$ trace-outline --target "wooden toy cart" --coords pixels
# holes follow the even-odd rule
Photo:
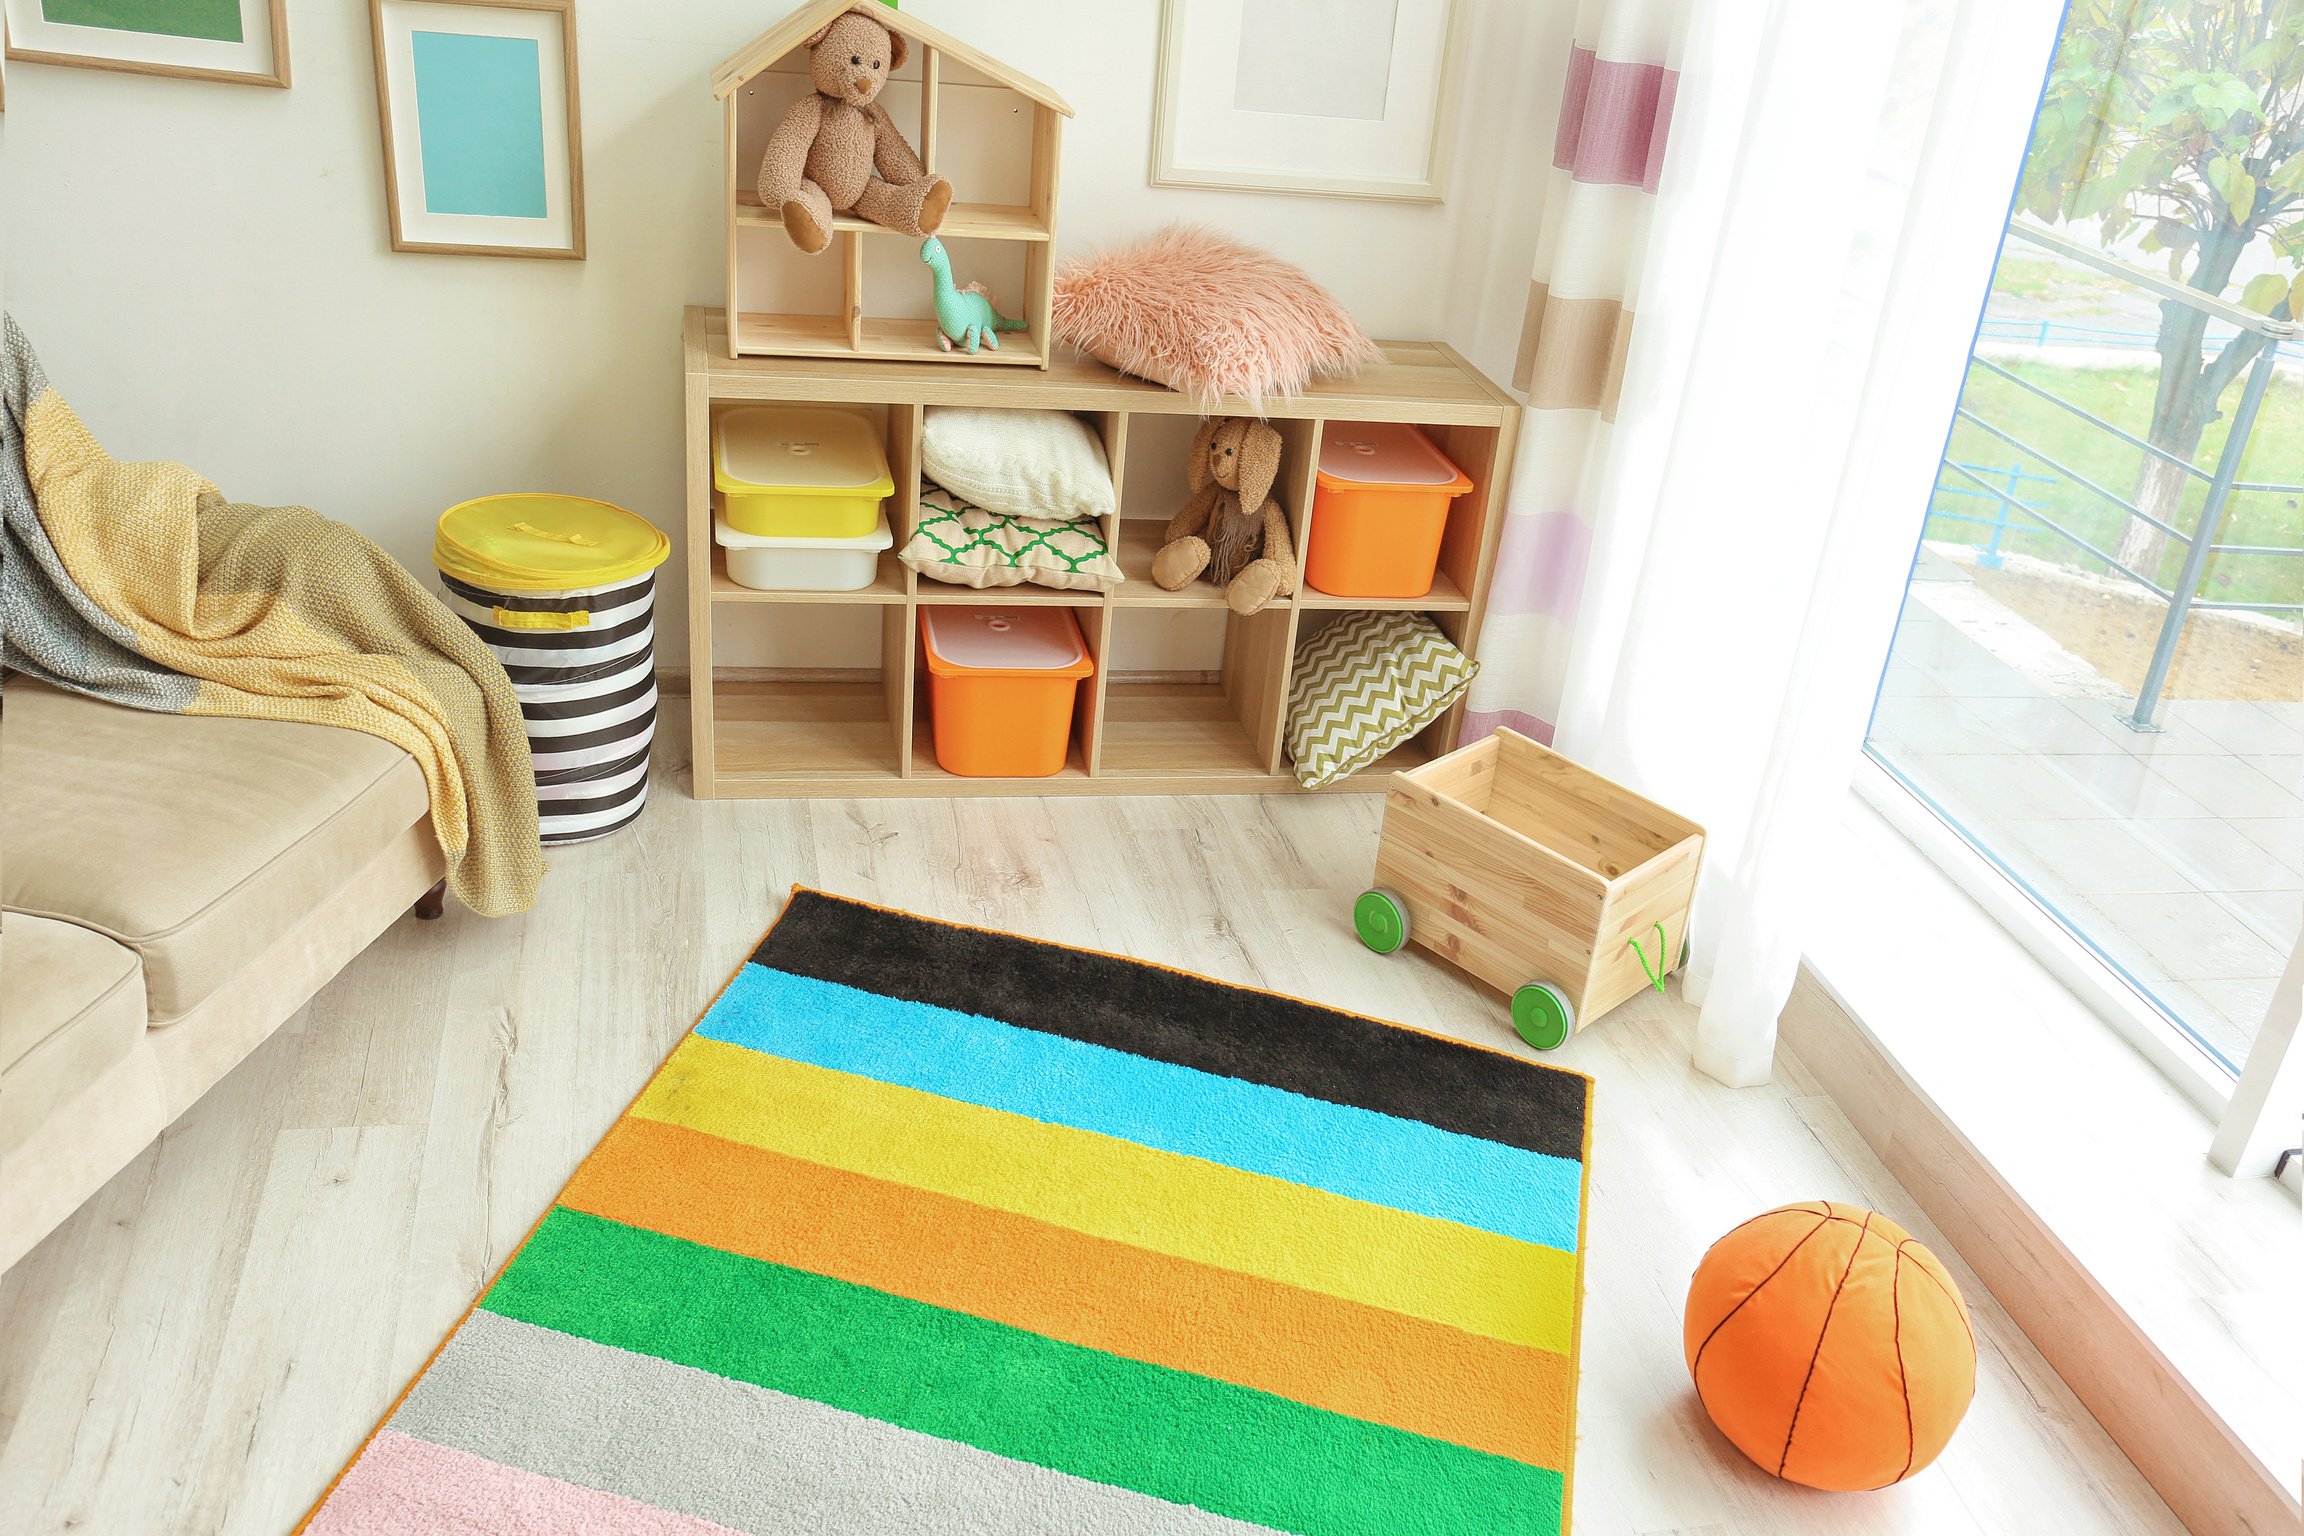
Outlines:
[[[1394,777],[1387,794],[1374,886],[1354,904],[1355,929],[1368,948],[1388,955],[1412,940],[1510,996],[1514,1027],[1532,1047],[1549,1049],[1683,963],[1688,913],[1703,849],[1703,829],[1516,732],[1501,728],[1488,738]]]

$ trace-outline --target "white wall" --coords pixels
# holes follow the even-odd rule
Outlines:
[[[423,572],[438,511],[466,497],[515,488],[583,493],[625,505],[671,530],[681,560],[679,313],[683,304],[721,302],[720,117],[706,80],[717,61],[790,8],[778,0],[578,0],[589,259],[578,262],[393,254],[386,225],[367,6],[360,0],[290,0],[291,91],[22,64],[9,67],[0,130],[0,264],[7,303],[33,340],[53,381],[115,455],[187,461],[240,501],[307,504],[358,527]],[[1462,0],[1458,150],[1449,198],[1442,206],[1156,189],[1147,184],[1159,0],[906,0],[906,9],[1054,85],[1079,112],[1066,135],[1059,248],[1073,251],[1187,217],[1212,222],[1297,262],[1328,284],[1376,335],[1451,339],[1498,378],[1512,362],[1572,10],[1569,0]],[[686,661],[680,582],[667,581],[659,646],[667,665]]]

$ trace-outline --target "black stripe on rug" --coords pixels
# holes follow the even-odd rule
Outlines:
[[[775,969],[969,1014],[1407,1119],[1553,1156],[1581,1161],[1588,1082],[1583,1076],[1292,999],[1233,987],[1198,976],[986,930],[926,921],[817,892],[799,890],[752,959]]]

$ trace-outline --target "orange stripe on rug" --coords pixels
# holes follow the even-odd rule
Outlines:
[[[959,1199],[828,1167],[638,1115],[619,1121],[561,1194],[563,1206],[762,1261],[824,1275],[1128,1358],[1272,1393],[1305,1404],[1552,1469],[1567,1468],[1571,1363],[1559,1355],[1268,1280],[1138,1248]]]

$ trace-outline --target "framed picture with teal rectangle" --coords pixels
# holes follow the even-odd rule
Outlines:
[[[24,62],[117,70],[143,74],[283,87],[291,83],[284,0],[0,0],[7,31],[6,58]]]
[[[391,241],[395,251],[582,259],[584,253],[584,217],[573,0],[370,0]]]

